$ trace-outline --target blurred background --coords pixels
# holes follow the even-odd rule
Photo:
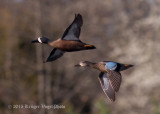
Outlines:
[[[160,60],[160,0],[91,0],[93,1],[85,0],[86,1],[80,0],[0,0],[0,113],[3,114],[118,114],[160,114],[160,66],[159,68]],[[44,64],[43,62],[48,56],[50,52],[53,48],[47,45],[35,44],[31,44],[31,41],[41,36],[45,36],[53,40],[60,38],[65,30],[73,21],[75,13],[80,13],[83,17],[84,22],[81,33],[80,38],[84,42],[95,45],[98,49],[94,50],[84,51],[69,53],[65,53],[63,57],[53,62]],[[74,65],[83,60],[97,62],[106,60],[135,65],[135,67],[122,72],[123,79],[120,90],[116,95],[116,101],[112,104],[105,95],[102,90],[98,79],[99,71],[88,68],[75,68]],[[36,109],[19,109],[8,108],[8,105],[25,105],[38,105],[42,104],[49,105],[64,105],[65,109],[46,109],[42,108]]]

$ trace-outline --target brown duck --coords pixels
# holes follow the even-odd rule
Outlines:
[[[75,18],[72,23],[65,31],[62,37],[63,38],[60,38],[54,41],[52,41],[45,37],[40,37],[37,39],[32,41],[32,43],[44,43],[54,47],[46,61],[47,62],[53,61],[59,58],[66,52],[71,52],[84,50],[95,49],[96,47],[92,45],[87,44],[83,42],[80,40],[79,39],[80,34],[81,30],[81,28],[83,24],[82,16],[79,14],[74,16],[76,17]]]
[[[127,69],[131,67],[133,67],[133,65],[127,64],[123,64],[111,61],[106,61],[95,63],[94,63],[87,61],[82,61],[84,62],[80,62],[80,63],[74,66],[79,67],[90,67],[100,70],[101,72],[98,77],[101,84],[101,86],[103,90],[106,95],[112,102],[115,101],[115,93],[118,92],[118,91],[120,87],[122,78],[121,75],[120,71],[126,70]]]

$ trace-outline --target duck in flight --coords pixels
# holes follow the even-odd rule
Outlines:
[[[96,69],[100,71],[101,71],[98,78],[101,84],[101,86],[103,90],[106,95],[110,100],[110,101],[114,102],[115,100],[115,93],[118,92],[118,91],[120,87],[122,78],[121,75],[120,71],[126,70],[127,69],[131,67],[133,67],[133,65],[127,64],[123,64],[111,61],[106,61],[95,63],[94,63],[87,61],[83,61],[78,64],[74,66],[79,67],[91,67]]]
[[[72,23],[65,31],[62,37],[63,38],[60,38],[54,41],[52,41],[49,39],[45,37],[40,37],[37,39],[32,41],[32,43],[44,43],[49,45],[53,47],[55,48],[51,51],[51,52],[49,56],[45,62],[48,62],[53,61],[61,57],[66,52],[71,52],[85,50],[95,49],[96,47],[93,45],[87,44],[83,42],[79,39],[80,34],[82,25],[83,25],[83,20],[81,15],[80,14],[77,14],[76,16],[75,14],[75,18]]]

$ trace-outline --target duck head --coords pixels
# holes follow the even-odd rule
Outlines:
[[[43,43],[48,44],[48,43],[50,40],[46,37],[41,37],[37,38],[37,39],[32,41],[32,43]]]

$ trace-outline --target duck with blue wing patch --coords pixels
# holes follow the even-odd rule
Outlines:
[[[83,42],[79,39],[80,34],[82,25],[83,25],[83,20],[81,15],[80,14],[77,14],[76,16],[75,14],[75,18],[72,23],[65,31],[62,37],[63,38],[60,38],[54,41],[52,41],[46,37],[40,37],[37,39],[32,41],[32,43],[42,43],[47,44],[53,47],[54,47],[54,48],[47,59],[46,62],[50,62],[55,60],[61,57],[62,55],[63,57],[64,52],[71,52],[85,50],[95,49],[96,47],[93,45],[87,44]]]
[[[123,64],[111,61],[106,61],[95,63],[87,61],[83,61],[78,64],[74,66],[79,67],[91,67],[97,69],[102,72],[99,74],[99,78],[101,85],[101,86],[104,92],[107,96],[112,102],[115,101],[115,93],[118,92],[120,87],[122,78],[120,72],[120,71],[125,70],[131,67],[133,67],[133,65],[127,64]]]

